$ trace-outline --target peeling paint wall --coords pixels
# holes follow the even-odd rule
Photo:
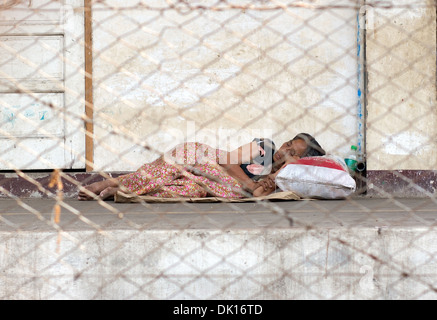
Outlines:
[[[265,136],[273,138],[278,145],[300,132],[312,133],[327,151],[336,154],[344,154],[357,139],[357,50],[356,45],[357,13],[355,8],[320,10],[297,8],[261,11],[253,10],[198,10],[178,13],[174,10],[152,10],[137,8],[138,1],[113,0],[93,4],[93,17],[95,133],[95,170],[134,170],[180,142],[194,140],[225,149],[230,149],[251,141],[254,137]],[[345,4],[351,5],[350,1],[319,0],[307,2],[316,5]],[[146,1],[152,7],[166,8],[169,4],[163,0]],[[198,0],[195,4],[209,6],[218,2],[209,0]],[[138,144],[150,146],[153,150],[146,150]]]
[[[437,170],[437,136],[436,83],[436,12],[433,0],[416,1],[419,8],[397,9],[374,9],[374,29],[369,31],[367,35],[368,100],[367,142],[368,160],[367,166],[369,170]],[[407,0],[395,0],[394,4],[399,6],[411,3]]]

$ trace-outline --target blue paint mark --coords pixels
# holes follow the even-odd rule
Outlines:
[[[39,117],[41,121],[45,120],[45,119],[47,112],[48,111],[40,111],[39,113]]]
[[[359,31],[358,34],[358,39],[357,54],[358,58],[361,54],[361,45],[359,41],[359,40],[361,36]]]
[[[357,55],[358,59],[357,72],[357,80],[358,88],[357,92],[358,100],[357,106],[358,128],[358,136],[357,138],[358,154],[361,155],[363,151],[364,135],[364,130],[365,130],[363,122],[363,93],[361,88],[363,84],[362,73],[361,57],[362,53],[361,47],[362,41],[362,37],[360,19],[360,12],[358,12],[357,17]]]
[[[9,113],[4,113],[3,120],[4,118],[5,123],[9,123],[12,127],[15,127],[16,117],[14,113],[12,112],[7,112]]]
[[[357,56],[359,57],[361,53],[361,43],[360,38],[361,40],[361,34],[360,29],[361,31],[360,18],[360,13],[358,13],[357,18],[357,25],[358,29],[357,38],[357,47],[358,51],[357,52]]]
[[[35,114],[34,110],[30,109],[26,110],[25,109],[24,115],[25,117],[30,118],[34,117],[35,115]]]

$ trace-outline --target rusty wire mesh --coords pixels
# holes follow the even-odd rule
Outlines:
[[[310,1],[155,0],[149,1],[12,0],[0,2],[0,192],[0,299],[371,299],[436,298],[435,195],[436,145],[436,5],[433,0],[399,1],[318,0]],[[133,172],[182,142],[197,141],[228,152],[259,137],[270,138],[279,145],[301,132],[310,132],[329,154],[345,158],[352,145],[357,145],[361,169],[353,174],[357,191],[343,200],[297,199],[285,201],[219,202],[178,202],[160,203],[143,201],[124,203],[108,200],[77,201],[78,190],[94,182]]]

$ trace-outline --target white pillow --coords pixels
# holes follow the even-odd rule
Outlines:
[[[356,183],[349,173],[347,167],[341,158],[333,156],[325,156],[321,157],[311,157],[303,158],[295,163],[288,165],[279,172],[276,178],[276,185],[283,191],[292,191],[302,198],[331,199],[343,199],[353,194],[356,189]]]

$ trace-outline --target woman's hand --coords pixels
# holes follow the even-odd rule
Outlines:
[[[252,193],[254,197],[256,197],[265,196],[270,194],[276,190],[275,178],[275,174],[270,174],[262,180],[257,182],[256,183],[257,187]]]
[[[259,185],[263,187],[264,191],[273,191],[276,189],[275,176],[276,175],[271,174],[267,176],[263,179],[264,180],[258,181]]]

